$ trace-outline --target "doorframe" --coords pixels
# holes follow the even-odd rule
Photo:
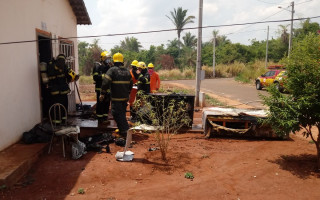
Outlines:
[[[50,32],[45,31],[37,28],[35,28],[36,42],[37,45],[36,46],[37,63],[38,65],[37,69],[38,75],[38,80],[39,92],[40,108],[41,120],[42,122],[44,118],[43,113],[43,107],[42,97],[41,82],[40,65],[39,45],[39,41],[38,40],[39,36],[47,38],[50,40],[50,45],[51,57],[51,59],[53,55],[52,40],[52,33]]]

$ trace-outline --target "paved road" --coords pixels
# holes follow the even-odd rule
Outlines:
[[[268,93],[264,90],[259,90],[261,91],[256,90],[254,84],[243,84],[235,81],[234,78],[219,78],[217,79],[206,79],[201,81],[200,90],[206,93],[210,93],[230,99],[238,101],[257,108],[263,108],[261,101],[258,94],[260,93],[264,95]],[[162,81],[165,83],[177,83],[182,84],[191,88],[195,89],[196,85],[196,80],[178,80],[176,81]]]

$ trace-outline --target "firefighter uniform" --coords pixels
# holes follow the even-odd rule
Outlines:
[[[67,96],[70,91],[69,84],[69,82],[75,81],[77,80],[79,76],[75,74],[75,72],[65,64],[65,55],[61,54],[59,54],[55,60],[50,61],[48,67],[47,71],[49,82],[48,81],[48,86],[51,96],[51,101],[52,99],[51,105],[56,104],[54,103],[59,103],[65,106],[65,107],[68,112],[68,96]],[[60,122],[55,122],[58,123],[62,123]]]
[[[148,72],[148,70],[144,62],[139,62],[138,64],[138,68],[140,72],[140,73],[137,84],[138,89],[138,93],[140,91],[142,91],[145,95],[150,93],[150,76]]]
[[[130,94],[129,100],[130,112],[131,118],[135,118],[135,113],[133,108],[133,104],[135,100],[137,91],[137,90],[136,86],[135,88],[132,88]],[[131,63],[132,69],[131,68],[130,72],[134,86],[136,84],[138,80],[137,79],[139,78],[139,74],[137,74],[137,66],[138,62],[139,61],[135,60]]]
[[[148,72],[150,76],[150,91],[151,93],[155,93],[159,90],[160,86],[160,78],[158,73],[154,71],[154,65],[151,63],[149,63],[148,66]]]
[[[95,62],[93,70],[93,79],[95,84],[96,100],[97,98],[96,107],[96,115],[98,119],[99,122],[102,122],[108,119],[109,108],[110,104],[110,90],[107,91],[106,97],[103,101],[99,101],[100,93],[101,95],[101,90],[102,80],[106,73],[109,69],[111,66],[111,55],[106,51],[105,51],[101,53],[101,62]]]
[[[114,66],[110,68],[107,72],[105,77],[103,78],[101,90],[101,95],[100,100],[102,100],[107,92],[108,89],[110,89],[111,95],[111,110],[113,117],[117,124],[119,130],[119,134],[124,137],[126,137],[129,127],[128,123],[126,119],[126,113],[127,103],[129,99],[129,95],[133,85],[132,78],[130,73],[128,69],[123,66],[123,56],[120,52],[113,55]]]

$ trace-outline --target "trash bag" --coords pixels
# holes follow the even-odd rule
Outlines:
[[[26,144],[41,143],[45,143],[50,141],[52,134],[52,132],[44,127],[41,123],[36,125],[32,128],[32,129],[28,131],[23,133],[22,137],[22,141]]]
[[[72,142],[71,144],[72,148],[72,159],[78,159],[83,156],[83,155],[87,153],[86,150],[86,145],[82,142],[78,140],[76,142]]]

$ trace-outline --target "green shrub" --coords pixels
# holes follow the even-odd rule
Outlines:
[[[194,179],[194,177],[192,173],[191,172],[187,172],[186,174],[185,172],[185,178],[190,179]]]
[[[79,188],[78,190],[78,194],[84,194],[85,192],[83,188]]]

